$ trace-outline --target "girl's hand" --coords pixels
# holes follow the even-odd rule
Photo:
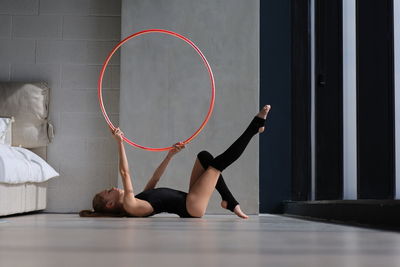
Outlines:
[[[170,150],[169,151],[167,156],[171,157],[178,153],[179,152],[186,147],[185,146],[182,142],[181,142],[179,142],[173,145],[174,148]]]
[[[123,142],[123,138],[124,134],[119,128],[118,126],[113,132],[112,130],[112,133],[114,137],[117,141],[121,143]]]

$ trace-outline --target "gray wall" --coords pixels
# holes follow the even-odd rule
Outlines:
[[[259,108],[259,0],[205,0],[197,1],[175,0],[153,1],[143,0],[132,1],[126,0],[122,2],[122,38],[141,30],[152,28],[160,28],[174,31],[191,39],[205,54],[214,72],[216,83],[216,100],[213,116],[201,134],[182,152],[172,161],[159,185],[187,191],[191,170],[198,152],[205,149],[211,152],[214,156],[221,153],[241,134]],[[131,40],[122,48],[121,66],[120,125],[127,137],[142,145],[160,147],[164,147],[187,138],[199,127],[207,112],[210,95],[210,88],[207,73],[196,53],[182,41],[173,37],[154,34]],[[241,158],[224,172],[225,180],[246,213],[255,214],[259,212],[259,167],[258,136],[251,143]],[[129,147],[127,150],[135,191],[139,193],[167,152],[151,152]],[[207,213],[226,213],[220,207],[220,197],[215,190]]]
[[[98,74],[103,61],[110,49],[116,44],[120,37],[120,0],[0,0],[0,80],[5,81],[47,81],[51,88],[50,119],[55,127],[55,140],[48,148],[49,163],[60,173],[60,177],[50,181],[48,193],[48,211],[63,212],[72,212],[91,207],[91,200],[94,193],[106,187],[117,185],[117,168],[116,149],[99,111],[96,90]],[[118,120],[119,104],[119,59],[117,55],[109,68],[104,82],[106,103],[113,118]]]

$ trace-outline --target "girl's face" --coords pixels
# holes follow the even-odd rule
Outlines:
[[[99,193],[100,195],[101,196],[108,202],[112,201],[116,203],[119,201],[121,194],[123,194],[123,190],[113,187],[111,189],[105,190]]]

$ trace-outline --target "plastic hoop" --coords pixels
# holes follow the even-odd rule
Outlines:
[[[209,120],[212,113],[214,107],[215,97],[215,85],[214,76],[210,66],[206,58],[199,48],[189,39],[177,33],[171,31],[160,29],[148,29],[133,34],[127,37],[118,43],[112,50],[107,57],[102,67],[98,81],[98,97],[101,110],[104,117],[107,123],[112,130],[116,128],[111,121],[108,116],[103,103],[102,92],[102,83],[104,74],[108,64],[112,57],[115,52],[125,43],[129,40],[138,36],[151,33],[161,33],[173,36],[178,38],[184,41],[192,47],[198,54],[201,57],[209,75],[211,86],[211,99],[209,109],[207,114],[205,118],[200,127],[196,130],[194,134],[184,141],[182,141],[183,144],[187,144],[197,136],[203,129]],[[153,151],[164,151],[173,149],[174,147],[157,148],[147,147],[137,144],[132,141],[125,136],[123,136],[123,140],[129,144],[136,147],[146,150]]]

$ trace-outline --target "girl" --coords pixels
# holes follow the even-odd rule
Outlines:
[[[174,144],[174,149],[169,151],[166,157],[157,169],[141,193],[136,194],[132,185],[130,174],[122,137],[123,134],[118,127],[113,133],[114,137],[117,141],[119,153],[119,169],[122,179],[124,190],[113,188],[98,193],[94,196],[93,203],[93,207],[94,211],[84,210],[80,212],[80,216],[84,217],[89,216],[121,216],[147,217],[162,212],[174,213],[184,218],[194,217],[198,218],[202,217],[205,213],[208,204],[215,187],[218,191],[222,198],[221,206],[232,211],[241,218],[247,219],[249,217],[241,211],[239,203],[235,199],[224,182],[221,172],[239,158],[254,135],[263,132],[265,121],[271,106],[265,105],[261,110],[253,119],[250,124],[244,132],[225,152],[214,158],[209,152],[203,151],[198,154],[191,175],[188,193],[169,188],[156,188],[157,183],[164,172],[169,162],[175,154],[185,148],[184,144],[180,143]]]

